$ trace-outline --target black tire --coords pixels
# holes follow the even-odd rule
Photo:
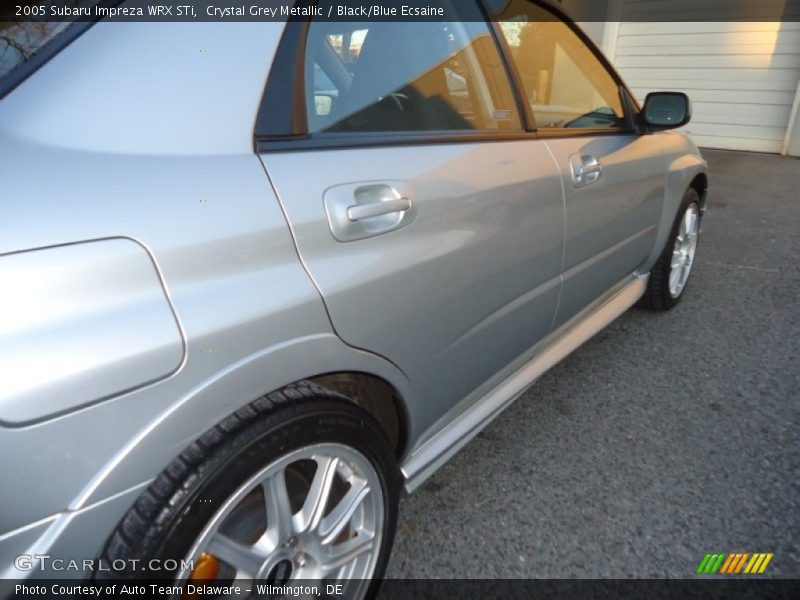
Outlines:
[[[252,475],[284,454],[311,444],[327,442],[344,444],[360,452],[371,462],[381,481],[384,505],[384,525],[381,546],[368,596],[376,594],[391,550],[396,524],[400,483],[399,471],[391,448],[380,426],[371,416],[344,396],[310,382],[302,382],[259,398],[223,420],[183,451],[154,481],[129,510],[106,543],[99,562],[105,569],[94,573],[94,580],[165,578],[164,572],[154,573],[140,570],[152,559],[181,559],[187,557],[193,543],[224,501]],[[127,562],[124,570],[112,570],[108,567],[121,559]]]
[[[668,311],[677,305],[685,293],[688,281],[676,298],[672,296],[669,289],[669,280],[671,268],[671,263],[673,250],[681,222],[687,210],[692,204],[696,204],[699,210],[700,204],[700,198],[698,193],[695,189],[690,187],[685,193],[668,238],[661,254],[651,270],[647,288],[644,294],[638,303],[639,307],[654,311]]]

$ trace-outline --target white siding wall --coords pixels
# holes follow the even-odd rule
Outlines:
[[[800,22],[712,22],[620,22],[612,60],[635,95],[641,100],[652,90],[678,90],[686,92],[693,101],[693,121],[685,128],[699,146],[771,152],[781,152],[800,75]]]

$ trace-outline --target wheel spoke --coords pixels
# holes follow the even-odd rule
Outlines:
[[[679,281],[680,273],[680,269],[676,267],[670,271],[669,280],[669,286],[670,290],[673,294],[673,295],[677,294],[678,290],[677,289]]]
[[[316,528],[321,519],[328,501],[338,462],[338,458],[326,457],[316,458],[317,466],[315,474],[302,509],[295,517],[295,530],[301,532],[312,530]]]
[[[244,577],[254,578],[258,573],[258,571],[265,558],[257,551],[255,547],[238,542],[225,535],[218,532],[211,539],[208,544],[206,551],[213,555],[237,570],[237,577]]]
[[[293,533],[292,511],[286,486],[284,471],[282,470],[263,482],[262,486],[267,516],[267,531],[273,543],[278,545]]]
[[[360,478],[354,478],[351,482],[351,487],[341,500],[337,504],[335,508],[325,517],[321,521],[319,525],[319,534],[322,538],[322,544],[328,544],[336,538],[348,523],[359,506],[370,492],[369,488],[366,481]]]
[[[329,547],[329,558],[322,566],[323,573],[330,574],[338,570],[359,558],[361,556],[372,549],[374,542],[374,533],[362,530],[361,529],[355,537],[345,542]]]
[[[677,250],[675,250],[672,254],[672,259],[670,265],[671,269],[677,267],[680,263],[681,252]]]
[[[699,230],[699,213],[695,207],[691,207],[687,212],[688,217],[687,232],[687,236],[690,241],[696,242],[698,236]]]

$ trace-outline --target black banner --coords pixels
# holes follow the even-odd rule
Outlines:
[[[0,21],[92,21],[100,19],[123,22],[129,21],[176,22],[239,22],[284,21],[290,18],[342,21],[402,21],[457,20],[452,14],[460,0],[129,0],[7,0],[0,5]],[[800,0],[547,0],[543,2],[562,10],[573,20],[584,22],[628,21],[643,22],[674,21],[800,21]],[[497,12],[512,0],[483,0],[488,12]]]
[[[622,599],[672,600],[695,599],[711,600],[736,599],[794,599],[800,596],[800,586],[797,580],[770,580],[742,576],[663,580],[595,580],[590,579],[568,580],[482,580],[384,580],[377,595],[379,600],[429,600],[447,599],[470,600],[495,600],[520,598],[581,600]],[[0,580],[0,598],[17,600],[28,599],[55,600],[97,598],[114,600],[191,598],[195,600],[211,600],[218,597],[264,599],[318,598],[334,600],[348,598],[346,589],[313,581],[291,581],[281,585],[240,581],[230,585],[237,589],[222,588],[218,582],[200,582],[176,584],[157,580],[95,582],[76,580],[39,580]]]

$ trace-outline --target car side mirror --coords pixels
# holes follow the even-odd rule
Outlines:
[[[691,117],[691,104],[687,94],[680,92],[651,92],[646,97],[642,112],[645,122],[651,130],[661,130],[677,128],[687,124]]]

